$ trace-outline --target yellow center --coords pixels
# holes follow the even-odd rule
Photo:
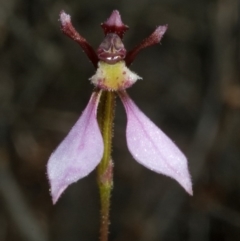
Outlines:
[[[120,61],[114,64],[109,64],[102,61],[99,61],[98,66],[98,68],[95,75],[90,78],[90,79],[94,85],[98,87],[103,89],[116,91],[125,89],[129,87],[134,83],[135,83],[137,79],[142,79],[138,75],[131,71],[127,68],[124,61]]]

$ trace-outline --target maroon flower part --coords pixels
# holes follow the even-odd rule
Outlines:
[[[138,45],[132,50],[127,53],[126,60],[126,65],[129,66],[134,60],[139,51],[145,48],[156,44],[160,42],[160,41],[167,29],[167,25],[163,25],[165,26],[158,26],[155,30],[149,37],[145,39]]]
[[[116,10],[114,10],[111,15],[107,21],[101,24],[102,27],[106,36],[107,34],[111,33],[113,33],[117,34],[122,40],[124,33],[130,28],[126,25],[124,25],[121,19],[121,17],[118,11]]]
[[[99,59],[109,64],[114,64],[119,61],[125,59],[126,55],[126,50],[119,36],[120,35],[118,35],[114,33],[108,33],[103,41],[100,45],[97,50],[97,55]]]
[[[122,23],[119,12],[115,10],[107,21],[102,25],[105,35],[104,39],[98,48],[96,52],[86,40],[73,27],[69,15],[62,11],[60,14],[61,28],[64,33],[75,41],[80,45],[96,68],[96,72],[90,79],[96,88],[93,93],[87,106],[78,120],[69,133],[56,150],[52,154],[48,162],[47,171],[51,187],[51,193],[54,204],[58,199],[64,190],[71,184],[88,175],[100,162],[103,156],[104,150],[104,144],[101,132],[98,125],[97,116],[97,109],[103,91],[116,91],[121,99],[127,114],[127,121],[126,136],[128,148],[135,160],[151,170],[168,176],[174,179],[192,196],[192,185],[187,163],[187,159],[174,143],[141,111],[126,93],[126,89],[133,85],[140,77],[127,67],[132,63],[139,51],[149,46],[159,43],[167,28],[167,25],[157,27],[155,31],[132,50],[127,52],[122,41],[123,36],[128,27]]]
[[[71,22],[71,17],[63,11],[61,11],[60,14],[61,29],[63,33],[67,35],[67,36],[75,41],[81,46],[83,50],[86,54],[95,67],[97,67],[98,59],[97,55],[95,51],[92,47],[86,40],[85,38],[84,38],[76,31]]]
[[[106,22],[102,23],[101,25],[104,31],[106,37],[100,45],[96,53],[92,46],[78,33],[72,25],[71,21],[71,17],[63,11],[60,12],[60,16],[61,28],[64,34],[65,34],[79,44],[95,67],[97,66],[99,60],[104,60],[103,56],[103,52],[108,52],[112,54],[115,52],[119,52],[119,49],[121,49],[120,54],[121,58],[118,60],[124,59],[128,67],[134,60],[139,51],[145,48],[153,45],[159,43],[167,29],[167,25],[159,26],[156,29],[153,33],[139,44],[132,50],[127,53],[121,40],[122,40],[124,33],[130,28],[126,25],[122,23],[121,17],[118,11],[114,10],[111,15]],[[107,58],[109,56],[106,56],[106,61],[108,61]],[[115,63],[115,60],[112,62]]]

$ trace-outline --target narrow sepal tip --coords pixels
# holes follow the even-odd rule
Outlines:
[[[66,26],[65,25],[70,23],[71,21],[71,16],[70,15],[65,13],[63,9],[62,12],[61,10],[59,17],[60,15],[60,19],[59,19],[61,23],[62,26]]]

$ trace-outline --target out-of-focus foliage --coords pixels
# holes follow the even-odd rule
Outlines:
[[[78,45],[62,34],[59,27],[58,14],[63,9],[72,16],[73,25],[96,49],[104,37],[99,24],[109,16],[112,10],[118,9],[122,16],[123,22],[131,26],[124,38],[126,48],[130,49],[151,32],[158,25],[168,24],[169,28],[161,44],[148,49],[141,53],[130,68],[144,78],[129,89],[131,95],[141,109],[172,138],[188,157],[194,185],[194,196],[190,197],[171,179],[151,172],[137,164],[127,151],[125,137],[126,117],[120,102],[117,107],[113,154],[115,166],[114,171],[114,189],[112,199],[110,240],[121,241],[156,241],[160,240],[175,241],[219,241],[223,240],[234,241],[240,239],[240,74],[240,3],[236,0],[197,0],[187,1],[145,0],[99,1],[87,0],[75,1],[19,0],[1,0],[0,5],[0,202],[0,241],[89,241],[98,239],[98,221],[99,211],[98,192],[94,173],[70,187],[54,207],[51,202],[46,174],[46,163],[50,154],[64,137],[83,110],[87,103],[93,87],[88,80],[94,73],[94,69]]]

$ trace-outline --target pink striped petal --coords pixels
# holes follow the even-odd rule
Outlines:
[[[127,138],[127,144],[130,151],[136,161],[153,171],[166,175],[178,181],[181,186],[192,196],[192,185],[190,175],[188,169],[186,157],[183,154],[173,142],[153,123],[151,122],[149,118],[145,116],[130,98],[126,92],[119,93],[126,110],[127,116],[127,128],[126,132]]]
[[[71,184],[88,175],[99,163],[103,155],[103,150],[104,148],[103,141],[97,121],[96,116],[97,108],[99,100],[99,93],[93,93],[91,98],[87,106],[83,112],[81,116],[76,123],[72,128],[69,133],[66,137],[58,147],[52,154],[48,162],[47,167],[47,172],[49,180],[51,187],[51,192],[53,203],[56,203],[59,198],[65,189]]]

